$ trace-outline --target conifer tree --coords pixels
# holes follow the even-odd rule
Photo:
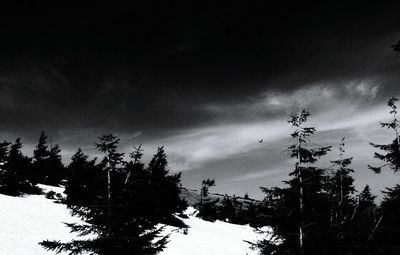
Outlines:
[[[333,172],[329,180],[327,187],[327,191],[330,195],[333,201],[332,210],[332,222],[337,225],[342,225],[345,221],[350,219],[352,210],[354,207],[354,201],[351,195],[355,192],[354,181],[353,177],[350,175],[355,171],[349,167],[352,162],[352,157],[344,158],[345,148],[344,150],[345,142],[344,144],[345,138],[343,137],[339,145],[339,159],[330,162],[333,164]]]
[[[374,157],[375,158],[385,162],[383,165],[377,166],[373,166],[369,165],[369,168],[376,173],[381,173],[382,168],[386,166],[390,168],[395,172],[400,171],[400,157],[399,126],[400,124],[397,118],[397,112],[398,114],[397,108],[398,98],[392,97],[387,104],[390,109],[389,113],[392,115],[392,120],[387,122],[380,122],[381,127],[393,130],[395,134],[394,140],[389,144],[380,144],[370,143],[373,147],[382,151],[387,152],[384,154],[375,152]]]
[[[218,219],[217,206],[215,205],[219,202],[219,198],[215,199],[213,199],[207,195],[209,195],[209,189],[214,186],[216,185],[214,179],[206,179],[202,181],[200,192],[200,201],[196,206],[198,210],[199,211],[197,216],[207,221],[214,221]]]
[[[316,131],[314,127],[308,127],[304,126],[310,114],[307,110],[302,109],[300,113],[295,115],[291,115],[288,122],[294,130],[291,134],[296,143],[288,147],[289,157],[296,160],[294,171],[289,174],[293,177],[288,181],[284,182],[289,187],[281,188],[277,187],[269,188],[261,188],[266,195],[263,201],[260,211],[269,214],[270,218],[268,223],[273,229],[272,239],[259,241],[255,246],[259,249],[261,254],[310,254],[315,250],[323,250],[323,243],[317,240],[324,240],[328,234],[325,230],[329,224],[329,217],[330,213],[328,196],[324,190],[327,180],[324,169],[312,166],[330,150],[331,146],[321,147],[312,147],[309,139]]]
[[[87,177],[94,172],[94,180],[76,180],[67,182],[67,196],[66,203],[72,214],[81,218],[86,223],[82,224],[75,223],[67,224],[72,232],[76,232],[83,237],[88,235],[88,239],[75,240],[65,243],[57,241],[44,241],[40,244],[49,250],[53,250],[59,253],[64,251],[73,254],[80,254],[84,253],[104,255],[128,255],[132,254],[145,255],[158,254],[165,246],[168,236],[162,236],[161,232],[163,228],[158,226],[162,221],[173,217],[172,213],[177,211],[176,206],[171,211],[171,205],[160,209],[151,206],[158,205],[167,205],[157,201],[154,205],[155,194],[159,194],[162,199],[169,199],[166,203],[178,200],[173,196],[177,195],[170,185],[176,184],[177,178],[170,178],[166,169],[166,161],[165,154],[162,150],[151,163],[152,170],[146,169],[141,161],[142,153],[140,149],[130,154],[132,159],[128,162],[123,162],[122,153],[118,152],[119,138],[112,134],[107,134],[99,138],[96,148],[105,153],[105,158],[95,167],[93,161],[88,161],[87,157],[79,150],[73,157],[69,168],[72,175]],[[77,200],[77,191],[90,191],[87,196]],[[80,174],[76,172],[81,170],[85,172]],[[168,180],[164,184],[161,180]],[[152,180],[155,177],[157,181]]]
[[[307,139],[316,132],[315,127],[304,127],[303,125],[307,120],[310,115],[310,113],[303,108],[300,113],[296,115],[292,115],[289,121],[288,121],[294,129],[293,133],[291,135],[297,142],[289,147],[289,157],[296,159],[295,168],[293,174],[296,179],[299,191],[298,190],[299,208],[299,216],[300,220],[299,229],[299,253],[304,255],[304,242],[306,237],[304,217],[304,185],[308,182],[304,182],[304,172],[313,169],[306,166],[304,168],[303,164],[313,164],[315,163],[330,150],[330,146],[326,147],[314,148],[310,148],[309,143]]]
[[[31,166],[31,159],[28,157],[23,155],[21,151],[23,145],[20,138],[17,138],[13,144],[11,144],[10,149],[8,155],[8,159],[3,168],[4,168],[2,179],[3,184],[2,190],[6,193],[10,195],[19,195],[22,193],[29,193],[36,194],[40,193],[40,189],[36,187],[29,181],[32,177]]]
[[[67,181],[65,186],[66,202],[68,204],[80,204],[85,205],[87,204],[96,197],[97,191],[101,189],[101,183],[103,175],[101,165],[96,165],[96,158],[92,160],[88,160],[89,157],[82,152],[80,147],[77,152],[71,157],[71,161],[67,169],[68,174]]]
[[[4,141],[0,143],[0,168],[1,170],[7,161],[8,159],[9,148],[10,142]]]
[[[156,154],[154,155],[149,164],[147,170],[149,172],[150,184],[150,190],[148,195],[152,214],[151,212],[149,215],[154,218],[152,220],[156,222],[172,225],[182,226],[183,222],[179,221],[173,214],[181,214],[187,207],[187,203],[179,197],[181,181],[181,173],[170,175],[167,166],[167,157],[163,147],[159,147]]]
[[[400,230],[398,218],[398,211],[395,207],[400,205],[400,198],[399,194],[400,186],[396,185],[395,187],[386,189],[384,199],[381,205],[381,213],[378,220],[375,220],[375,226],[371,231],[368,240],[370,245],[374,244],[388,253],[400,253],[400,247],[397,239],[400,235]],[[393,141],[389,144],[381,144],[369,143],[375,148],[385,152],[384,153],[376,152],[373,157],[386,163],[379,166],[370,166],[368,167],[376,173],[380,173],[383,168],[387,167],[391,169],[396,173],[400,170],[400,142],[399,131],[400,123],[397,117],[398,112],[397,107],[399,100],[393,96],[387,103],[390,110],[389,112],[392,116],[392,120],[385,122],[381,122],[381,127],[393,130],[395,136]],[[384,238],[388,235],[395,238]]]
[[[8,191],[10,183],[9,182],[12,175],[7,169],[6,164],[8,160],[9,154],[9,147],[10,143],[5,141],[4,141],[0,143],[0,192],[3,193],[8,194]]]
[[[59,184],[60,181],[66,177],[66,171],[63,163],[62,162],[61,151],[58,145],[54,145],[50,150],[48,154],[47,165],[47,178],[45,179],[45,183],[51,185],[55,186]]]
[[[34,172],[32,175],[32,179],[31,181],[35,184],[46,181],[45,180],[47,175],[47,168],[48,162],[49,152],[47,144],[47,137],[44,131],[42,131],[40,135],[38,143],[33,152],[33,168]]]

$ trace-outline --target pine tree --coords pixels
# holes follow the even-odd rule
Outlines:
[[[221,202],[220,214],[218,218],[219,218],[222,220],[227,221],[232,223],[236,223],[236,208],[233,201],[232,200],[228,195],[225,195]]]
[[[400,157],[399,126],[400,124],[397,118],[397,112],[398,114],[397,108],[398,98],[392,97],[387,104],[390,109],[389,113],[391,114],[393,119],[388,122],[380,122],[381,127],[394,130],[395,136],[394,140],[389,144],[380,144],[370,143],[373,147],[382,151],[387,152],[384,154],[375,152],[374,157],[382,161],[387,162],[380,166],[370,166],[368,167],[376,173],[381,173],[382,168],[386,166],[390,168],[395,172],[399,171],[400,167]]]
[[[179,197],[181,180],[181,173],[170,175],[166,165],[168,165],[165,152],[163,147],[159,147],[156,154],[154,155],[149,164],[147,170],[149,172],[150,184],[150,190],[148,195],[150,204],[151,212],[148,216],[151,216],[153,221],[171,225],[184,226],[183,223],[173,216],[175,214],[181,214],[187,207],[187,203]]]
[[[63,180],[66,176],[66,171],[63,163],[62,162],[62,158],[60,154],[61,152],[58,145],[56,145],[51,148],[49,152],[47,162],[48,160],[47,167],[47,172],[45,182],[47,184],[55,186],[59,184],[61,180]]]
[[[9,149],[10,142],[4,141],[0,143],[0,168],[2,169],[5,164],[6,163],[8,159]]]
[[[17,138],[13,144],[11,144],[10,149],[8,155],[8,159],[4,166],[4,174],[2,178],[4,184],[2,190],[6,193],[10,195],[19,195],[23,193],[36,194],[40,193],[40,189],[38,188],[30,182],[32,172],[31,171],[31,159],[28,157],[23,155],[21,151],[23,145],[20,138]]]
[[[85,252],[102,255],[126,255],[130,254],[147,255],[158,254],[165,246],[168,236],[160,235],[163,228],[158,226],[162,219],[168,219],[172,217],[171,207],[160,209],[152,207],[157,193],[164,199],[169,199],[169,203],[178,199],[172,200],[170,198],[176,195],[170,187],[171,183],[175,183],[176,178],[170,178],[166,169],[166,159],[161,151],[151,164],[152,169],[146,169],[141,161],[142,153],[140,149],[135,151],[130,155],[133,160],[125,163],[122,159],[123,154],[118,152],[119,139],[114,134],[107,134],[99,138],[96,148],[105,153],[105,158],[95,167],[93,161],[88,161],[87,157],[79,150],[73,157],[69,167],[71,175],[75,178],[84,177],[84,180],[72,180],[67,182],[67,196],[66,203],[72,214],[81,218],[86,223],[82,224],[67,224],[73,232],[77,232],[81,237],[91,235],[85,240],[75,240],[65,243],[57,241],[44,241],[40,244],[49,250],[53,250],[59,253],[65,251],[71,254],[81,254]],[[85,198],[78,199],[76,194],[81,191],[90,191]],[[89,175],[94,173],[94,180],[89,180]],[[157,181],[151,180],[157,176]],[[159,180],[166,180],[165,184]],[[160,200],[155,204],[160,205]]]
[[[305,127],[304,124],[310,115],[309,111],[303,110],[297,115],[292,115],[288,121],[295,130],[290,134],[296,143],[288,147],[289,157],[296,160],[294,171],[290,173],[291,179],[285,182],[288,186],[284,188],[275,187],[270,189],[262,187],[262,191],[266,194],[261,211],[270,215],[269,225],[273,228],[274,233],[272,239],[258,242],[255,246],[259,249],[261,254],[310,254],[314,250],[323,250],[323,242],[317,241],[326,239],[328,234],[324,230],[329,224],[329,201],[328,196],[324,190],[327,180],[324,169],[312,166],[330,150],[331,146],[321,147],[312,147],[309,139],[316,131],[314,127]]]
[[[13,184],[9,182],[13,174],[7,169],[6,164],[8,160],[9,154],[9,149],[10,143],[6,141],[4,141],[0,143],[0,192],[2,193],[9,194],[10,185],[12,185]],[[11,194],[13,193],[12,191]]]
[[[33,168],[34,172],[32,175],[32,179],[31,181],[35,184],[42,182],[42,184],[45,180],[47,175],[47,169],[48,162],[49,152],[47,144],[47,136],[46,136],[44,131],[42,131],[40,135],[38,143],[33,152]]]
[[[304,242],[306,237],[304,215],[304,188],[307,184],[307,180],[303,176],[305,171],[315,170],[316,169],[305,166],[304,168],[303,164],[313,164],[315,163],[330,150],[330,146],[326,147],[314,148],[310,148],[307,139],[316,132],[315,127],[304,127],[303,125],[307,120],[310,115],[310,113],[304,109],[302,109],[299,115],[292,115],[290,120],[288,121],[294,129],[294,132],[290,135],[296,140],[296,144],[289,146],[289,156],[296,159],[295,170],[293,173],[296,179],[299,191],[298,195],[299,203],[299,216],[300,220],[299,229],[299,253],[304,255]]]
[[[92,160],[88,160],[89,157],[82,152],[80,147],[77,152],[71,157],[71,161],[67,169],[68,174],[67,181],[65,185],[66,203],[69,204],[78,204],[86,205],[97,196],[97,191],[101,189],[102,179],[103,175],[101,165],[96,165],[96,158]]]
[[[345,221],[350,219],[354,206],[354,200],[352,196],[355,191],[354,183],[354,179],[351,175],[355,171],[349,167],[352,162],[352,157],[348,158],[344,158],[345,148],[344,150],[345,142],[344,144],[345,138],[343,137],[339,145],[339,159],[330,162],[333,164],[333,171],[328,183],[327,188],[333,202],[332,207],[332,222],[337,225],[341,225],[345,223]]]
[[[375,226],[371,231],[368,240],[370,246],[374,245],[387,253],[400,253],[400,248],[398,244],[398,238],[400,235],[400,230],[398,218],[398,210],[395,208],[400,205],[400,196],[397,195],[400,189],[398,185],[393,188],[387,188],[384,199],[381,205],[382,212],[377,220],[375,220]],[[378,166],[370,166],[368,167],[376,173],[380,173],[384,167],[388,167],[396,173],[400,170],[400,142],[399,131],[400,123],[397,117],[397,103],[400,101],[396,98],[392,97],[387,104],[390,109],[389,113],[392,115],[392,120],[387,122],[381,122],[381,127],[393,130],[395,134],[394,140],[389,144],[380,144],[370,143],[375,148],[385,152],[386,153],[381,153],[375,152],[374,158],[386,162],[382,165]],[[386,236],[394,237],[392,238],[386,238]]]

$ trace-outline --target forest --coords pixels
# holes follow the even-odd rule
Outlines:
[[[91,159],[79,148],[66,167],[63,163],[59,145],[48,146],[46,133],[42,132],[32,158],[22,154],[23,143],[19,137],[13,142],[4,141],[0,143],[0,193],[12,196],[20,196],[26,194],[41,194],[41,190],[36,184],[43,184],[65,187],[65,198],[48,192],[45,196],[67,205],[71,214],[80,217],[84,223],[67,223],[69,228],[84,238],[67,242],[55,240],[44,240],[40,243],[44,249],[72,254],[87,252],[91,254],[160,254],[168,241],[168,237],[161,234],[164,225],[188,228],[177,216],[184,217],[183,213],[189,204],[182,196],[181,174],[169,174],[166,152],[160,146],[148,165],[142,162],[143,151],[141,146],[136,147],[126,156],[118,150],[119,138],[111,132],[100,136],[94,146],[105,156],[99,161],[95,158]],[[287,122],[292,128],[293,143],[287,147],[287,154],[294,162],[293,168],[287,180],[275,187],[260,187],[265,196],[262,201],[252,200],[247,195],[239,201],[238,197],[225,195],[222,199],[213,197],[209,190],[217,184],[214,179],[203,180],[199,192],[200,200],[194,205],[198,211],[198,217],[210,221],[220,220],[238,224],[249,224],[260,232],[265,225],[273,228],[268,238],[255,243],[247,242],[261,254],[316,254],[370,254],[398,254],[400,250],[400,185],[385,188],[383,200],[378,203],[368,184],[360,191],[355,190],[351,155],[346,154],[346,138],[342,138],[337,149],[333,146],[315,147],[311,141],[317,129],[306,124],[311,115],[305,108],[298,113],[290,115]],[[400,168],[400,154],[398,108],[399,100],[393,96],[387,103],[390,121],[377,123],[384,129],[393,130],[393,140],[386,144],[369,143],[376,151],[374,156],[380,164],[367,167],[379,176],[380,171],[398,172]],[[338,155],[329,168],[318,167],[318,161],[332,150],[338,150]]]

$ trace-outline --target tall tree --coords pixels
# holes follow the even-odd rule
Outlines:
[[[103,162],[105,165],[107,173],[107,188],[108,210],[108,217],[109,225],[108,227],[109,235],[112,235],[111,224],[112,218],[111,220],[112,210],[112,188],[111,177],[112,173],[116,171],[117,166],[122,163],[123,156],[124,154],[117,151],[120,139],[112,133],[108,133],[98,138],[99,142],[95,144],[96,148],[101,152],[105,153],[105,158],[104,156]]]
[[[286,187],[261,188],[266,195],[260,208],[259,211],[270,216],[266,225],[272,226],[273,231],[272,238],[263,240],[255,244],[255,247],[260,250],[260,254],[310,254],[315,250],[324,251],[322,240],[326,239],[328,234],[325,230],[329,224],[330,213],[328,196],[324,190],[327,180],[324,169],[312,166],[330,150],[331,146],[319,147],[314,147],[311,145],[310,138],[316,131],[314,127],[310,127],[304,126],[310,114],[307,110],[302,109],[300,113],[295,115],[291,115],[288,122],[293,128],[291,135],[296,142],[287,148],[289,157],[295,159],[295,164],[294,171],[290,172],[291,180],[283,182],[288,186]]]
[[[339,158],[336,160],[330,162],[333,164],[333,171],[331,175],[327,186],[328,192],[330,194],[333,201],[332,208],[332,223],[339,225],[343,225],[345,221],[351,218],[351,214],[353,210],[354,206],[354,200],[352,196],[355,191],[354,182],[354,178],[350,175],[355,171],[349,167],[352,162],[352,157],[344,158],[345,150],[345,138],[343,137],[339,145]]]
[[[385,251],[388,254],[395,254],[400,252],[400,247],[398,244],[398,239],[400,236],[400,230],[398,216],[400,205],[400,185],[396,185],[395,187],[389,188],[384,192],[385,196],[381,204],[381,214],[370,234],[368,241]],[[389,112],[392,116],[392,120],[380,123],[382,128],[387,128],[392,130],[395,135],[394,140],[389,144],[380,144],[370,143],[375,148],[385,153],[377,152],[373,153],[375,158],[384,162],[381,166],[370,166],[368,167],[376,173],[380,173],[383,168],[387,167],[391,169],[396,173],[400,171],[400,142],[399,131],[400,123],[397,117],[398,112],[397,107],[399,100],[393,96],[387,103],[390,110]]]
[[[288,147],[289,153],[289,157],[296,159],[295,168],[293,173],[296,178],[298,183],[299,193],[298,197],[299,201],[299,215],[300,219],[299,234],[299,253],[304,255],[304,244],[306,232],[305,233],[304,210],[304,180],[303,175],[306,170],[310,168],[304,167],[303,164],[313,164],[317,162],[319,158],[327,154],[331,147],[331,146],[316,148],[311,148],[309,143],[307,139],[315,133],[315,127],[305,127],[304,124],[307,120],[310,115],[310,113],[303,108],[300,113],[291,116],[289,122],[294,129],[293,133],[291,133],[292,138],[295,139],[296,143]]]

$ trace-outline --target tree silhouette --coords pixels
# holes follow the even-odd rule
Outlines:
[[[374,158],[378,159],[387,163],[379,166],[374,166],[368,165],[369,168],[376,173],[380,173],[382,169],[386,166],[390,168],[395,172],[399,171],[400,167],[400,159],[399,126],[399,122],[397,118],[397,112],[398,114],[397,108],[398,98],[392,97],[387,104],[390,109],[389,113],[391,114],[393,119],[388,122],[380,122],[381,127],[393,130],[395,134],[395,139],[389,144],[380,144],[370,143],[373,147],[382,151],[387,152],[384,154],[376,152],[374,154]]]

